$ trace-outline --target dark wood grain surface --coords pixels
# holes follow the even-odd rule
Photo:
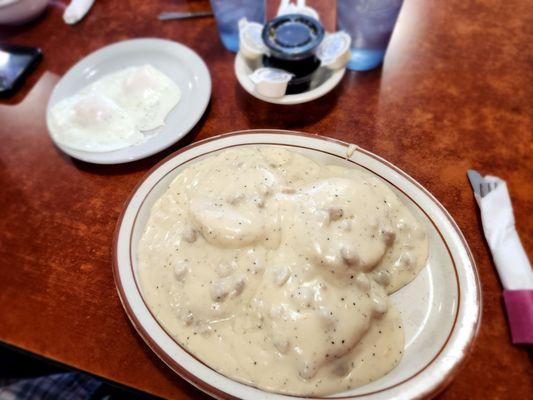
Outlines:
[[[533,391],[531,360],[526,349],[511,345],[502,302],[501,287],[482,234],[479,217],[465,173],[471,167],[503,177],[509,184],[521,237],[529,257],[533,258],[533,144],[533,9],[529,0],[441,0],[406,0],[384,67],[368,73],[348,72],[338,88],[317,102],[284,108],[260,102],[242,91],[233,74],[233,55],[222,48],[212,18],[162,23],[154,18],[160,11],[208,8],[207,1],[122,1],[98,0],[87,19],[75,26],[63,25],[60,6],[51,7],[35,24],[14,29],[0,29],[1,42],[40,46],[44,52],[44,60],[15,97],[0,100],[0,340],[21,348],[95,374],[164,397],[179,399],[202,397],[198,391],[168,370],[147,348],[127,320],[115,290],[111,267],[111,244],[116,221],[131,190],[148,169],[166,155],[188,143],[224,132],[252,128],[274,128],[299,130],[350,141],[380,155],[402,168],[429,189],[448,209],[464,233],[474,254],[483,286],[483,319],[477,343],[460,373],[440,397],[444,399],[527,399]],[[179,41],[197,51],[207,63],[213,79],[212,100],[203,118],[185,139],[160,154],[128,165],[98,166],[76,161],[59,152],[48,138],[44,122],[47,100],[54,83],[69,67],[89,53],[112,42],[137,37],[161,37]],[[323,2],[325,8],[334,9],[333,2]]]

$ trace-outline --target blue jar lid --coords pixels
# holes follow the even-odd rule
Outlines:
[[[324,38],[324,29],[318,20],[301,14],[287,14],[276,17],[266,24],[262,32],[262,37],[265,44],[270,50],[273,56],[288,60],[297,60],[310,56]]]

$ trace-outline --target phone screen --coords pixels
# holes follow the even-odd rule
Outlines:
[[[23,78],[36,63],[40,58],[42,52],[38,49],[29,47],[6,45],[0,45],[0,93],[6,93],[13,90],[14,88]]]

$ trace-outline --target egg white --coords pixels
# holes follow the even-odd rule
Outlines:
[[[180,89],[169,77],[151,65],[130,67],[104,77],[94,83],[93,89],[104,94],[115,101],[119,105],[134,119],[139,130],[144,131],[151,130],[163,125],[166,117],[179,101],[181,97]]]
[[[181,99],[181,92],[178,86],[166,75],[150,65],[145,65],[126,68],[104,76],[76,94],[61,101],[52,107],[48,117],[49,125],[53,138],[59,143],[73,149],[96,152],[112,151],[131,146],[145,140],[146,136],[142,132],[153,130],[163,125],[166,117]]]
[[[137,128],[134,121],[128,114],[112,100],[93,91],[89,90],[64,99],[55,105],[51,111],[48,121],[52,135],[55,141],[72,149],[96,152],[106,152],[128,147],[143,140],[144,136]]]

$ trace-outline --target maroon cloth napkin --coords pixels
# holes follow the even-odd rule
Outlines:
[[[533,344],[533,290],[504,290],[504,299],[510,326],[512,339],[513,344]]]

